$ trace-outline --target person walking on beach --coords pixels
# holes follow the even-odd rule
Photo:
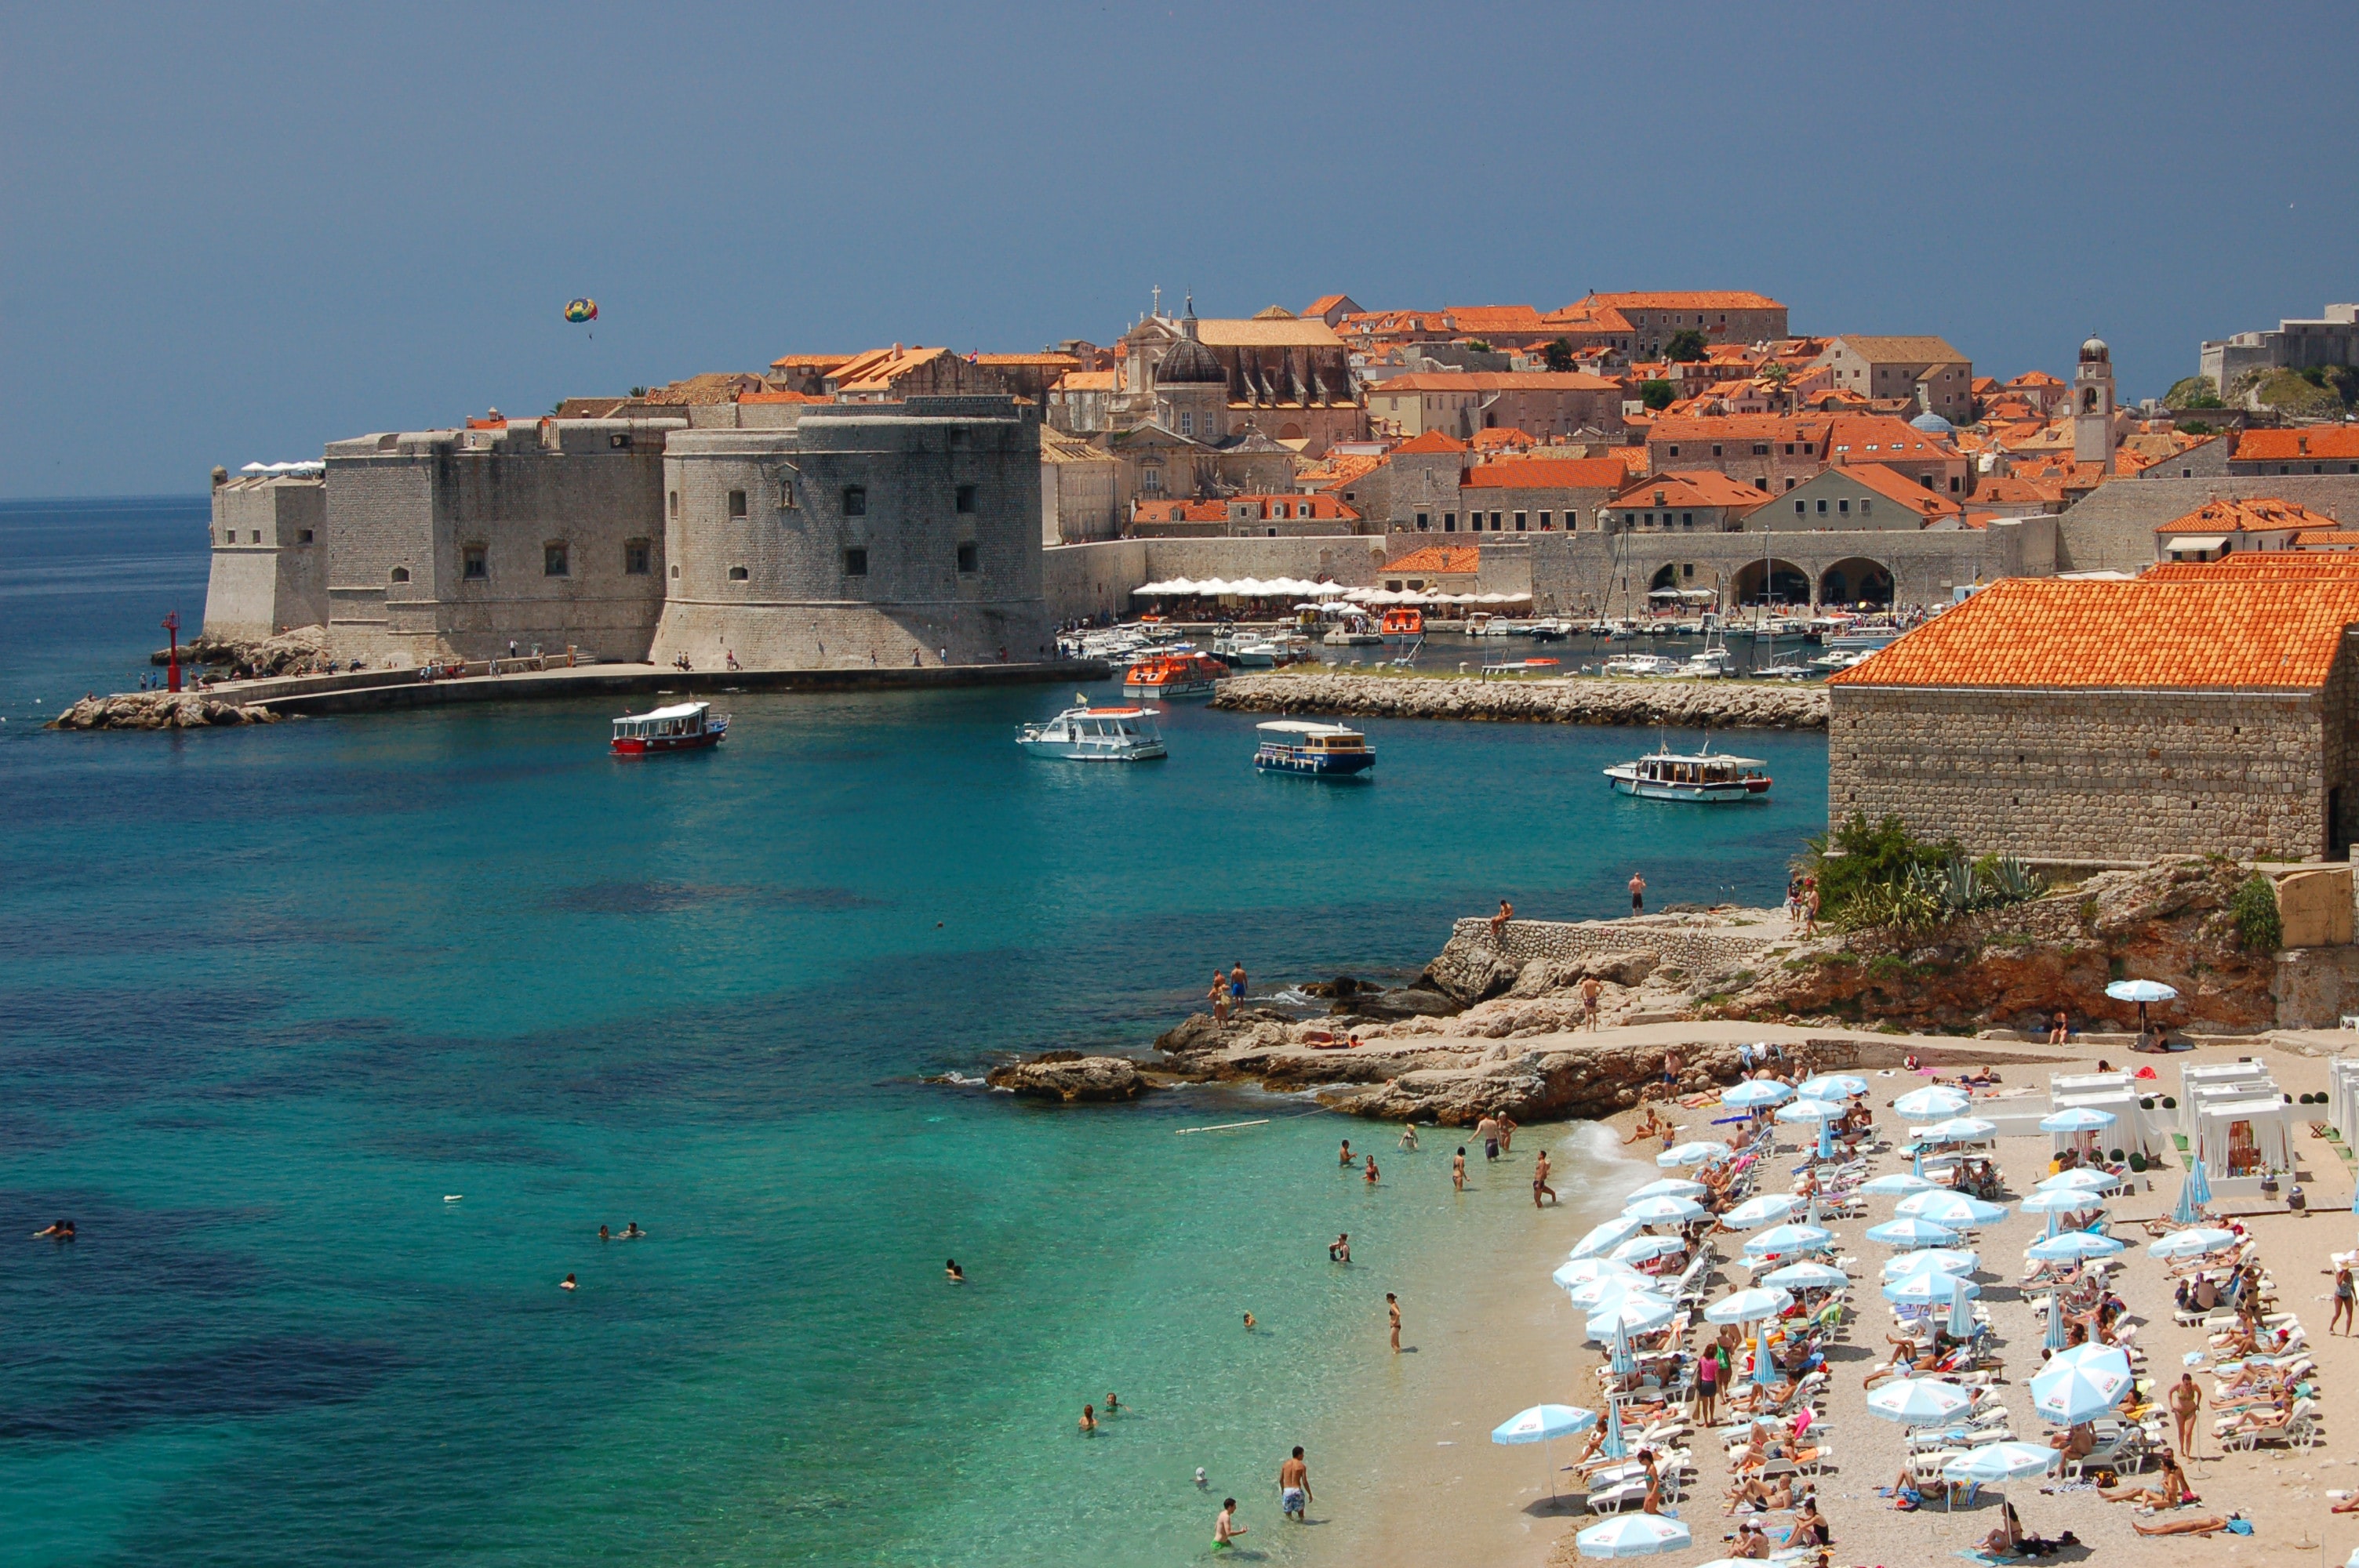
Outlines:
[[[1547,1180],[1550,1173],[1549,1158],[1544,1148],[1537,1157],[1532,1183],[1535,1208],[1541,1208],[1543,1194],[1550,1201],[1557,1201],[1557,1195]]]
[[[1306,1508],[1313,1498],[1302,1446],[1297,1445],[1292,1450],[1290,1457],[1281,1464],[1278,1477],[1283,1514],[1299,1523],[1306,1522]]]
[[[1586,1026],[1593,1032],[1599,1027],[1602,984],[1595,976],[1585,978],[1579,988]]]
[[[1386,1292],[1388,1314],[1390,1349],[1397,1354],[1402,1349],[1400,1340],[1402,1318],[1396,1292]]]
[[[1235,1524],[1234,1515],[1238,1502],[1233,1498],[1224,1498],[1222,1509],[1216,1519],[1214,1529],[1213,1546],[1216,1552],[1234,1548],[1234,1538],[1249,1532],[1245,1527]]]
[[[1462,1193],[1466,1180],[1466,1151],[1464,1146],[1458,1146],[1452,1162],[1452,1172],[1453,1184],[1456,1191]]]
[[[1634,916],[1644,914],[1644,895],[1647,884],[1642,873],[1634,873],[1628,883],[1632,903],[1632,913]]]
[[[1704,1347],[1697,1361],[1697,1381],[1698,1423],[1707,1427],[1712,1425],[1721,1372],[1721,1349],[1716,1344]]]
[[[2346,1337],[2353,1332],[2354,1300],[2359,1298],[2359,1287],[2354,1287],[2354,1271],[2347,1262],[2337,1270],[2332,1287],[2333,1314],[2330,1322],[2330,1335],[2334,1334],[2336,1323],[2342,1324]]]
[[[2169,1402],[2177,1428],[2180,1450],[2190,1457],[2194,1456],[2195,1442],[2200,1427],[2199,1416],[2205,1398],[2190,1373],[2183,1371],[2178,1383],[2171,1387]]]
[[[1491,935],[1495,946],[1503,945],[1504,927],[1514,918],[1514,907],[1507,899],[1502,898],[1496,914],[1489,921]]]
[[[1683,1069],[1683,1060],[1675,1047],[1667,1051],[1663,1058],[1662,1070],[1663,1082],[1667,1088],[1675,1088]]]

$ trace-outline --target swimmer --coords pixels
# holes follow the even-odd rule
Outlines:
[[[621,1238],[627,1239],[641,1238],[647,1234],[632,1221],[626,1224],[626,1227]]]
[[[613,1239],[608,1225],[602,1224],[599,1228],[598,1233],[599,1239],[603,1242]]]
[[[572,1273],[569,1273],[560,1283],[560,1288],[566,1291],[574,1291],[577,1287],[576,1276]]]
[[[1105,1399],[1105,1412],[1109,1416],[1118,1411],[1120,1407],[1116,1394],[1110,1390]]]
[[[1415,1123],[1405,1123],[1399,1142],[1399,1147],[1406,1152],[1415,1152],[1419,1147]]]
[[[1338,1238],[1330,1246],[1329,1250],[1331,1261],[1345,1264],[1349,1264],[1351,1260],[1351,1251],[1348,1239],[1348,1233],[1339,1233]]]
[[[1201,1489],[1207,1487],[1208,1484],[1207,1473],[1205,1467],[1200,1465],[1196,1467],[1194,1478],[1195,1485]]]
[[[1300,1522],[1307,1522],[1306,1509],[1311,1495],[1303,1449],[1299,1445],[1293,1448],[1290,1457],[1281,1465],[1278,1478],[1283,1514]]]
[[[1213,1544],[1215,1551],[1232,1549],[1234,1538],[1248,1532],[1246,1528],[1234,1523],[1234,1514],[1238,1503],[1234,1498],[1224,1498],[1222,1510],[1215,1519]],[[1199,1486],[1202,1485],[1202,1473],[1199,1471]]]
[[[61,1240],[71,1238],[73,1233],[73,1227],[71,1221],[61,1218],[53,1222],[51,1226],[32,1234],[35,1238],[52,1238]]]
[[[954,1259],[948,1259],[946,1262],[946,1278],[951,1284],[962,1284],[967,1281],[962,1269]]]
[[[1085,1435],[1094,1434],[1098,1425],[1093,1406],[1085,1403],[1079,1423],[1079,1431]]]
[[[1461,1145],[1456,1151],[1452,1163],[1452,1176],[1454,1188],[1462,1194],[1466,1179],[1466,1149]]]
[[[1342,1142],[1339,1157],[1339,1167],[1348,1167],[1354,1163],[1354,1159],[1348,1139],[1343,1139]]]
[[[1372,1186],[1377,1184],[1379,1177],[1378,1168],[1373,1155],[1366,1156],[1364,1179],[1366,1184]]]
[[[1396,1354],[1401,1350],[1400,1339],[1402,1318],[1395,1292],[1386,1292],[1386,1298],[1388,1314],[1390,1347]]]
[[[1257,1325],[1254,1314],[1248,1311],[1243,1314],[1243,1325],[1245,1331],[1249,1333],[1253,1332]]]

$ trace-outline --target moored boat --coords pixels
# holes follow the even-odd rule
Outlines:
[[[1091,708],[1083,698],[1080,706],[1065,710],[1049,721],[1021,726],[1016,742],[1030,754],[1055,759],[1122,762],[1157,759],[1168,755],[1157,721],[1158,709],[1141,706]]]
[[[1169,653],[1147,657],[1130,666],[1125,676],[1124,694],[1134,697],[1171,698],[1211,695],[1217,681],[1229,676],[1228,667],[1209,654],[1194,651]]]
[[[1373,767],[1375,753],[1363,734],[1344,726],[1284,719],[1256,725],[1261,740],[1253,762],[1257,770],[1315,776],[1345,776],[1363,773]]]
[[[1766,765],[1763,760],[1708,752],[1709,741],[1698,753],[1673,753],[1664,747],[1646,756],[1602,770],[1614,791],[1644,798],[1691,802],[1738,802],[1765,797],[1773,781],[1760,770]]]
[[[712,715],[708,703],[695,702],[658,708],[644,714],[623,716],[613,720],[612,752],[619,756],[637,756],[716,747],[725,737],[731,719],[727,714]]]

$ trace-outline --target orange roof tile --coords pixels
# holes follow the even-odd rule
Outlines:
[[[1477,451],[1492,451],[1529,447],[1536,444],[1535,438],[1519,428],[1509,427],[1495,427],[1475,431],[1470,443]]]
[[[1883,465],[1870,462],[1846,467],[1843,471],[1846,477],[1918,512],[1925,521],[1962,514],[1963,508],[1957,503]]]
[[[1742,483],[1714,470],[1667,470],[1654,474],[1630,486],[1609,503],[1617,510],[1648,506],[1712,506],[1751,510],[1774,498],[1753,485]]]
[[[821,395],[787,391],[750,391],[738,394],[734,401],[742,405],[823,405],[831,401]]]
[[[1408,373],[1380,383],[1373,390],[1378,393],[1393,391],[1414,392],[1563,391],[1611,392],[1620,389],[1620,382],[1579,372],[1467,372]]]
[[[2214,562],[2167,562],[2151,567],[2137,579],[2141,581],[2198,581],[2228,577],[2247,580],[2272,579],[2299,580],[2359,575],[2359,560],[2338,553],[2306,554],[2295,551],[2238,552]]]
[[[2293,461],[2323,459],[2359,459],[2359,425],[2244,430],[2238,438],[2232,460],[2238,461]]]
[[[2351,531],[2335,528],[2310,529],[2297,535],[2293,543],[2298,550],[2340,551],[2359,548],[2359,531]]]
[[[1395,453],[1430,454],[1436,453],[1462,453],[1468,449],[1466,445],[1436,429],[1428,431],[1395,449]]]
[[[2273,498],[2212,500],[2190,513],[2155,527],[2158,534],[2212,534],[2239,532],[2279,532],[2290,529],[2334,529],[2340,525],[2331,515],[2311,512],[2298,504]]]
[[[1413,550],[1407,555],[1386,563],[1380,570],[1386,572],[1408,571],[1449,575],[1469,575],[1479,570],[1480,552],[1478,546],[1430,546]]]
[[[2201,567],[2172,573],[2162,568],[2127,582],[2011,579],[1992,585],[1829,681],[1832,686],[1866,687],[2218,689],[2239,688],[2314,689],[2323,684],[2351,627],[2359,623],[2359,568],[2313,575],[2233,574]]]
[[[1621,309],[1755,310],[1785,308],[1781,303],[1755,292],[1745,291],[1642,291],[1623,293],[1592,293],[1582,302]]]
[[[1546,459],[1527,457],[1508,459],[1484,464],[1468,470],[1462,482],[1473,488],[1545,488],[1619,490],[1629,484],[1628,468],[1618,459]]]

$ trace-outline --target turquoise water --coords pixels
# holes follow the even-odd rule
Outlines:
[[[1823,741],[1747,736],[1779,779],[1773,806],[1686,812],[1609,797],[1595,772],[1649,737],[1564,728],[1371,724],[1381,776],[1363,787],[1253,775],[1249,719],[1180,708],[1169,762],[1129,768],[1055,765],[1018,754],[1010,732],[1068,695],[1042,689],[835,699],[745,695],[721,753],[616,764],[596,704],[456,710],[173,736],[63,736],[34,728],[63,700],[136,678],[163,611],[201,614],[202,503],[0,507],[0,795],[8,814],[0,923],[0,1231],[76,1218],[75,1244],[0,1240],[0,1494],[14,1498],[0,1563],[1169,1563],[1201,1556],[1214,1508],[1189,1481],[1197,1465],[1241,1498],[1273,1561],[1315,1556],[1317,1530],[1277,1539],[1266,1477],[1293,1442],[1353,1471],[1387,1280],[1517,1222],[1512,1190],[1449,1200],[1440,1157],[1390,1158],[1375,1191],[1333,1171],[1335,1139],[1376,1130],[1264,1095],[1197,1089],[1124,1108],[1059,1110],[919,1080],[1042,1046],[1139,1046],[1186,1011],[1214,967],[1242,958],[1258,993],[1338,971],[1405,973],[1503,893],[1531,915],[1613,914],[1635,869],[1658,902],[1777,896],[1786,855],[1824,816]],[[1080,1405],[1114,1389],[1133,1407],[1092,1441],[1073,1430]],[[1265,1128],[1180,1138],[1173,1129],[1263,1116]],[[636,1220],[648,1240],[600,1244],[595,1227]],[[1346,1228],[1359,1260],[1332,1269],[1323,1244]]]

